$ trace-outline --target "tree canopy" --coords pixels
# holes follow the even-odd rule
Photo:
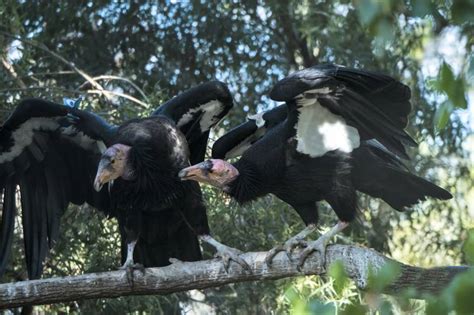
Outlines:
[[[21,98],[40,97],[59,102],[64,98],[85,97],[81,107],[96,112],[115,123],[147,114],[163,102],[189,87],[215,78],[228,83],[235,100],[235,107],[213,135],[214,139],[245,119],[246,115],[275,106],[266,95],[274,83],[292,71],[320,63],[332,63],[384,72],[399,79],[411,87],[413,109],[408,130],[420,146],[410,151],[412,170],[450,190],[455,197],[451,202],[427,201],[408,212],[398,213],[382,202],[362,198],[361,220],[336,241],[343,243],[359,243],[387,254],[400,261],[422,266],[473,263],[473,233],[468,230],[474,227],[474,134],[474,2],[470,0],[436,1],[419,0],[293,1],[160,1],[156,3],[144,1],[6,1],[0,3],[0,116],[2,122]],[[348,309],[363,297],[351,285],[342,290],[334,289],[335,281],[303,276],[297,279],[234,285],[161,297],[128,297],[106,300],[80,301],[65,305],[43,306],[46,311],[88,313],[101,311],[118,313],[139,312],[167,313],[191,309],[211,310],[220,313],[277,313],[314,307]],[[242,250],[267,250],[300,229],[303,223],[288,206],[271,196],[243,207],[238,206],[213,189],[205,188],[212,233],[221,241]],[[104,218],[88,206],[71,206],[62,218],[61,236],[46,264],[44,277],[75,274],[113,269],[119,266],[120,252],[116,221]],[[25,278],[25,269],[22,263],[21,232],[17,224],[14,258],[2,282]],[[387,298],[380,309],[383,314],[400,310],[419,312],[427,306],[421,302],[400,303]],[[321,224],[323,229],[335,221],[335,215],[328,209],[322,213]]]

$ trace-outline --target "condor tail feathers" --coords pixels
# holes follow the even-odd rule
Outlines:
[[[380,154],[379,149],[368,145],[359,147],[354,153],[354,164],[353,179],[356,189],[371,196],[383,199],[387,203],[396,210],[401,211],[405,210],[413,205],[430,197],[443,200],[451,199],[452,195],[444,189],[422,178],[408,172],[395,158],[385,154]]]

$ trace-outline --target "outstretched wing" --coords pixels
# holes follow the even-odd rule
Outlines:
[[[173,120],[186,137],[190,150],[190,163],[194,164],[204,160],[210,129],[214,126],[226,115],[233,105],[233,99],[228,88],[224,83],[217,81],[211,81],[199,85],[188,90],[176,96],[161,106],[153,112],[153,115],[163,115]]]
[[[95,192],[92,185],[101,151],[104,146],[101,139],[93,139],[84,133],[68,114],[71,111],[67,107],[40,99],[29,99],[21,102],[0,129],[0,189],[3,196],[3,202],[0,238],[0,276],[4,272],[10,254],[17,206],[16,201],[17,188],[19,188],[25,249],[26,263],[30,279],[38,278],[42,272],[42,264],[49,250],[57,239],[59,231],[59,220],[69,203],[82,204],[86,202],[99,209],[106,211],[110,208],[107,190],[99,193]]]
[[[212,157],[219,159],[227,159],[237,157],[241,155],[256,142],[265,136],[267,132],[276,126],[284,122],[287,116],[287,105],[281,105],[270,110],[249,116],[247,121],[234,128],[218,139],[214,144],[212,148]]]
[[[320,156],[329,151],[337,149],[348,152],[359,146],[361,140],[375,139],[400,157],[408,158],[404,145],[416,145],[415,141],[404,131],[408,121],[407,117],[411,110],[410,98],[411,94],[409,88],[391,77],[377,73],[357,70],[335,65],[323,65],[306,69],[296,72],[277,83],[270,93],[270,97],[275,100],[288,102],[288,122],[296,129],[297,151],[315,157]]]

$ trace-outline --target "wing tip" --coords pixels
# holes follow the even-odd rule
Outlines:
[[[219,100],[224,102],[226,104],[232,103],[233,102],[233,98],[228,86],[228,85],[221,81],[217,80],[212,80],[205,83],[203,84],[208,86],[212,91],[214,91]]]

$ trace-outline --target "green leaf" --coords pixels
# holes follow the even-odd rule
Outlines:
[[[379,310],[380,315],[392,315],[394,314],[393,311],[391,303],[390,303],[387,301],[383,301],[383,302],[380,307]]]
[[[463,245],[463,251],[467,261],[469,264],[474,265],[474,229],[470,229],[468,232],[468,236],[466,240]]]
[[[428,299],[427,300],[427,304],[426,309],[425,311],[427,315],[443,315],[448,314],[450,309],[449,304],[446,298],[443,295],[439,297],[432,297]]]
[[[334,288],[336,292],[336,293],[341,294],[344,289],[349,281],[349,279],[345,270],[343,263],[340,261],[336,261],[330,265],[328,272],[329,276],[333,278],[334,280]]]
[[[459,314],[474,314],[474,301],[473,297],[474,287],[474,272],[468,272],[457,276],[450,287],[452,294],[454,302],[454,310]]]
[[[467,72],[467,80],[473,84],[474,84],[474,55],[471,55]]]
[[[383,18],[378,21],[378,22],[375,27],[376,27],[376,35],[384,41],[390,41],[394,39],[395,32],[393,26],[392,22],[387,18]]]
[[[450,66],[444,61],[439,74],[439,85],[440,89],[446,93],[449,99],[455,107],[465,109],[467,108],[467,101],[465,95],[465,86],[464,81],[461,77],[455,78],[454,74]]]
[[[439,77],[440,75],[440,86],[443,90],[447,92],[451,87],[455,80],[454,75],[449,65],[445,62],[444,61],[441,67]]]
[[[313,300],[309,303],[308,308],[308,313],[311,314],[331,315],[335,315],[336,313],[336,308],[334,303],[324,303],[318,300]]]
[[[368,25],[372,23],[382,10],[382,7],[378,1],[372,0],[360,0],[356,2],[357,9],[361,23],[365,25]]]
[[[434,119],[435,127],[436,130],[439,131],[443,130],[446,126],[449,120],[450,114],[452,113],[453,107],[451,103],[452,102],[446,101],[440,105],[436,111]]]
[[[397,263],[393,262],[388,262],[381,268],[376,272],[375,272],[371,266],[369,269],[368,286],[368,290],[372,292],[380,293],[385,288],[395,281],[400,273],[400,267]]]
[[[344,315],[364,315],[368,313],[369,311],[368,307],[360,304],[351,304],[347,306],[343,309],[343,310],[339,312],[339,314]]]
[[[448,96],[450,96],[452,102],[457,108],[466,109],[467,109],[467,100],[465,94],[465,84],[462,76],[455,81],[453,88],[451,92],[452,93],[451,97],[448,93]]]
[[[430,90],[442,91],[440,84],[440,82],[439,78],[430,78],[432,79],[428,79],[425,84],[426,84],[427,88],[432,89]]]
[[[473,14],[474,10],[474,1],[470,0],[454,0],[451,9],[452,20],[458,24],[462,24],[466,22],[474,22]]]
[[[423,17],[432,13],[432,5],[431,1],[427,0],[413,0],[412,3],[413,10],[413,14],[414,16]]]

